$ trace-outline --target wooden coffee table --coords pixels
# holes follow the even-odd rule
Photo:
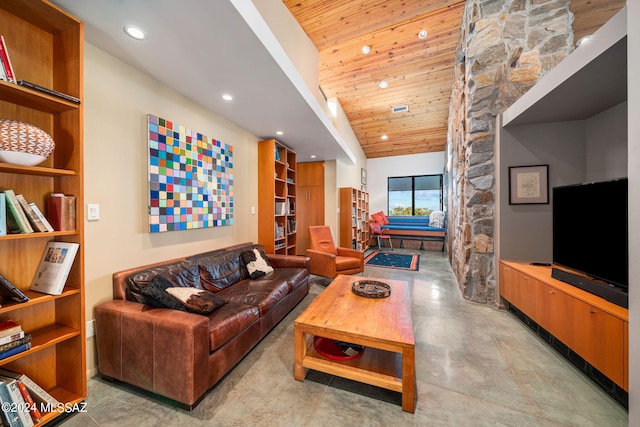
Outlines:
[[[294,375],[296,380],[304,381],[306,368],[311,369],[402,393],[402,409],[411,413],[415,412],[416,396],[415,359],[415,344],[412,323],[410,298],[408,283],[403,281],[339,275],[309,306],[296,320],[294,326]],[[317,353],[313,345],[314,335],[361,345],[366,347],[361,357],[354,360],[342,361],[331,360]],[[391,295],[386,298],[368,298],[356,295],[351,290],[352,283],[359,280],[375,280],[385,282],[391,286]]]

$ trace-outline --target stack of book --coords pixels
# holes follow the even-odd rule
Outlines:
[[[0,360],[2,360],[27,350],[31,348],[31,335],[24,332],[19,324],[12,320],[7,320],[0,323]]]
[[[61,403],[26,375],[0,368],[0,402],[3,408],[11,409],[2,411],[2,425],[31,427],[39,423],[42,419],[42,410],[46,410],[50,411],[60,407]]]
[[[36,232],[68,231],[75,229],[75,197],[57,193],[52,194],[49,198],[48,203],[47,216],[45,216],[35,203],[29,203],[22,194],[16,194],[11,188],[0,192],[0,235],[13,234],[28,234]]]

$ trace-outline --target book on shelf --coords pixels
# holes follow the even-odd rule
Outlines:
[[[19,338],[9,342],[5,344],[1,344],[0,347],[0,352],[3,352],[12,348],[17,347],[26,343],[30,343],[32,341],[32,337],[31,334],[24,333],[22,338]]]
[[[7,321],[0,322],[0,338],[2,338],[8,336],[13,335],[22,331],[21,325],[12,320],[5,320]]]
[[[276,222],[275,224],[274,235],[275,239],[279,239],[284,237],[285,233],[284,228],[284,223],[280,223]]]
[[[53,228],[47,219],[42,212],[34,202],[32,202],[28,204],[32,209],[35,214],[44,225],[46,229],[47,232],[53,232],[54,230]]]
[[[285,215],[285,203],[283,202],[275,202],[275,215]]]
[[[21,339],[25,337],[25,331],[15,332],[14,334],[5,336],[0,338],[0,346]]]
[[[72,266],[80,244],[67,242],[49,241],[43,252],[41,259],[31,284],[30,289],[35,291],[53,295],[57,295],[61,294]]]
[[[21,234],[28,234],[33,233],[33,229],[30,224],[23,210],[22,209],[14,191],[9,189],[4,191],[7,207],[7,217],[11,216],[17,225],[19,229]],[[7,224],[9,228],[10,224],[8,219]]]
[[[34,400],[38,402],[47,403],[55,407],[59,406],[60,402],[25,374],[8,370],[4,368],[0,368],[0,376],[6,377],[22,381]]]
[[[0,295],[3,297],[12,299],[18,302],[24,302],[29,301],[29,297],[6,278],[0,273]]]
[[[6,235],[7,233],[7,226],[6,197],[4,193],[0,191],[0,236]]]
[[[42,417],[41,413],[35,403],[30,393],[24,384],[21,380],[16,380],[17,384],[25,402],[29,406],[30,415],[34,424],[40,423]]]
[[[33,427],[34,425],[33,421],[29,413],[26,409],[26,403],[18,385],[18,381],[14,379],[6,379],[4,380],[7,385],[12,400],[15,405],[11,410],[15,409],[19,416],[20,422],[23,427]]]
[[[7,204],[6,206],[5,212],[6,226],[7,234],[20,234],[21,232],[20,228],[14,217],[14,216],[9,210],[9,208]],[[5,197],[5,203],[7,199]]]
[[[7,77],[2,64],[1,59],[0,61],[0,80],[7,81]]]
[[[2,360],[23,352],[29,350],[31,347],[31,342],[28,342],[15,347],[11,348],[2,352],[0,352],[0,360]]]
[[[33,210],[33,209],[27,201],[22,194],[16,194],[16,198],[18,201],[32,227],[34,231],[42,232],[46,232],[47,230],[45,226]]]
[[[41,86],[31,82],[23,80],[18,80],[17,83],[19,85],[51,95],[71,102],[77,104],[81,103],[80,99],[62,92],[57,91],[46,87]]]
[[[76,215],[75,196],[70,196],[60,193],[53,193],[48,197],[47,206],[47,218],[52,227],[57,231],[64,231],[75,230]]]
[[[10,427],[20,427],[22,423],[21,422],[17,411],[6,410],[2,410],[0,413],[2,416],[2,425]],[[7,384],[4,380],[0,380],[0,401],[2,408],[6,407],[10,409],[14,404],[10,391]]]
[[[4,37],[0,35],[0,61],[2,64],[5,76],[6,81],[15,83],[16,81],[15,76],[10,59],[10,57],[6,45]]]

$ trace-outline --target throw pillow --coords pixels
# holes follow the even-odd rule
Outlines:
[[[434,211],[430,214],[429,219],[429,225],[430,227],[439,228],[444,228],[444,212],[442,211]]]
[[[261,250],[253,248],[255,249],[248,251],[242,251],[241,257],[246,266],[248,272],[251,280],[255,280],[260,277],[274,271],[268,262],[265,254]]]
[[[384,213],[381,211],[371,214],[372,217],[376,224],[385,225],[384,218]]]
[[[141,290],[141,294],[144,295],[147,304],[159,308],[169,308],[184,311],[188,311],[185,307],[177,301],[171,295],[166,292],[166,288],[174,287],[168,280],[161,276],[155,276],[150,284]]]
[[[189,311],[200,314],[206,314],[210,313],[226,303],[226,301],[208,290],[182,287],[169,287],[165,291]]]
[[[381,211],[382,218],[383,222],[383,225],[388,225],[390,223],[388,218],[385,213]]]

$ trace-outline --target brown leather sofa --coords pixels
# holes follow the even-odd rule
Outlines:
[[[174,400],[191,410],[204,397],[205,393],[239,362],[309,291],[309,261],[307,257],[267,254],[269,262],[275,271],[252,281],[241,257],[242,252],[260,246],[247,243],[210,252],[126,270],[113,274],[114,300],[96,306],[95,315],[99,370],[103,378],[119,380]],[[208,315],[155,307],[145,304],[145,297],[141,292],[158,274],[175,285],[200,287],[214,292],[227,302]]]

